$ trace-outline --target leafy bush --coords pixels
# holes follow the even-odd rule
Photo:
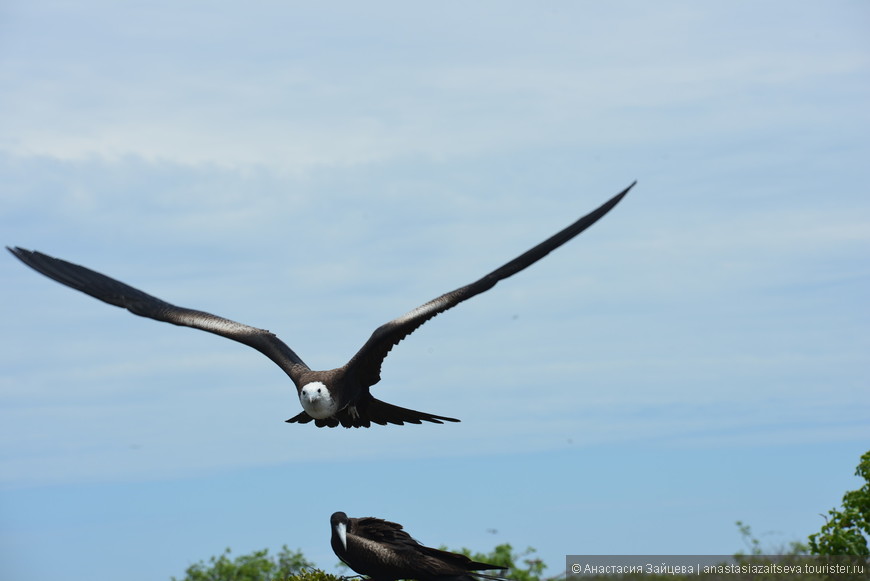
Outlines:
[[[842,510],[831,509],[828,513],[829,517],[819,532],[809,535],[809,548],[811,553],[821,555],[843,555],[870,556],[867,539],[870,534],[870,450],[862,456],[854,474],[864,478],[865,483],[860,489],[844,493]]]
[[[172,576],[172,581],[285,581],[291,577],[298,578],[302,581],[338,581],[338,578],[319,571],[306,571],[313,568],[314,564],[306,560],[300,551],[291,551],[285,544],[275,557],[268,555],[268,549],[259,550],[247,555],[242,555],[233,559],[229,558],[231,552],[228,547],[219,557],[212,556],[207,563],[201,561],[187,568],[185,576],[179,580]]]

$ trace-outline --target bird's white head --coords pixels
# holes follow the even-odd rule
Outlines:
[[[302,387],[299,394],[300,403],[307,414],[313,418],[318,419],[323,419],[333,416],[338,410],[338,406],[329,390],[325,384],[319,381],[315,381],[307,384]]]

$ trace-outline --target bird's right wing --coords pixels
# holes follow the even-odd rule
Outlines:
[[[173,305],[119,281],[84,267],[34,251],[6,247],[10,252],[31,268],[56,281],[112,305],[124,308],[136,315],[176,325],[189,327],[213,333],[253,347],[271,359],[294,380],[309,367],[288,346],[269,331],[246,325],[208,313]]]

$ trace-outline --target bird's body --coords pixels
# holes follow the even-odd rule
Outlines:
[[[526,268],[586,229],[613,208],[632,187],[634,183],[597,209],[518,257],[473,283],[444,294],[377,328],[358,352],[342,367],[324,371],[313,370],[287,345],[271,332],[200,311],[176,306],[93,270],[37,252],[16,247],[8,249],[25,264],[56,281],[110,304],[124,308],[137,315],[177,325],[199,329],[231,339],[255,348],[277,364],[294,382],[304,411],[286,421],[293,423],[315,422],[318,427],[369,427],[373,422],[379,425],[428,422],[439,423],[459,420],[400,407],[375,399],[369,388],[379,382],[381,365],[392,348],[427,321],[442,312],[491,288],[498,282]]]
[[[474,561],[464,555],[427,547],[414,540],[399,524],[372,517],[350,518],[343,512],[335,512],[331,518],[331,545],[336,555],[347,565],[357,573],[368,576],[374,581],[395,581],[399,579],[416,579],[420,581],[478,581],[482,578],[491,580],[502,578],[477,571],[502,570],[500,566]]]

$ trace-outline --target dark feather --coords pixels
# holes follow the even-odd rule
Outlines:
[[[475,561],[464,555],[424,546],[410,536],[400,524],[372,517],[350,518],[340,511],[331,516],[332,533],[331,544],[337,556],[357,573],[370,576],[374,581],[394,581],[398,579],[417,579],[421,581],[476,581],[480,579],[499,580],[503,577],[481,573],[479,571],[504,570],[500,566]],[[347,547],[342,543],[337,528],[341,524],[345,524]]]

